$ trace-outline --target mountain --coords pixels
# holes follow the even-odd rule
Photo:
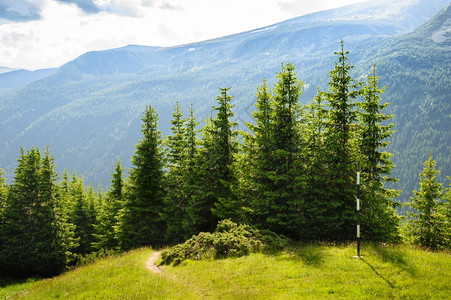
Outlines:
[[[4,73],[19,70],[16,68],[12,68],[1,66],[0,67],[0,74],[3,74]]]
[[[397,133],[393,136],[392,150],[399,151],[417,143],[406,136],[414,131],[402,131],[410,118],[417,116],[426,101],[436,101],[437,92],[441,97],[450,98],[449,76],[445,76],[450,68],[448,35],[449,16],[447,12],[440,14],[424,26],[414,30],[432,17],[448,4],[448,0],[419,0],[391,1],[385,0],[367,2],[303,16],[265,27],[242,33],[197,43],[166,48],[131,45],[121,48],[87,53],[53,71],[49,76],[28,83],[0,95],[0,166],[6,170],[8,177],[12,177],[20,147],[44,146],[49,145],[59,167],[77,171],[94,184],[101,182],[104,187],[108,186],[114,163],[119,157],[126,166],[130,166],[129,160],[140,137],[141,116],[146,104],[150,104],[159,112],[162,134],[169,134],[169,122],[175,101],[179,101],[186,112],[192,102],[200,121],[205,118],[219,93],[219,87],[232,87],[231,92],[234,98],[236,120],[241,123],[250,120],[255,100],[256,88],[265,77],[272,84],[282,62],[294,62],[299,78],[304,79],[305,87],[301,101],[307,104],[319,88],[327,88],[328,74],[334,65],[334,52],[339,49],[340,39],[344,40],[352,63],[356,65],[354,77],[363,79],[372,64],[376,63],[381,80],[388,87],[384,97],[391,101],[390,112],[396,113]],[[413,78],[398,77],[401,71],[412,72]],[[428,51],[433,49],[436,56],[427,59]],[[415,90],[415,102],[409,92],[412,85]],[[420,131],[425,130],[420,124],[415,124]],[[396,152],[397,165],[402,160]],[[428,152],[435,148],[431,147],[420,150]],[[428,91],[426,99],[420,91]],[[443,110],[443,117],[451,111]],[[408,113],[403,110],[407,104]],[[399,172],[407,175],[407,170]]]
[[[20,87],[37,80],[44,78],[53,74],[57,70],[53,68],[49,69],[43,69],[34,71],[30,71],[22,69],[17,70],[11,69],[8,71],[7,69],[3,70],[6,71],[2,73],[0,68],[0,94],[4,93],[13,89]]]
[[[447,186],[449,181],[444,177],[451,176],[451,10],[450,3],[432,19],[411,33],[400,37],[390,39],[374,48],[366,52],[367,60],[363,59],[359,64],[365,66],[371,62],[378,66],[378,72],[381,76],[380,84],[388,87],[384,95],[385,99],[392,104],[390,110],[394,115],[395,132],[391,142],[390,151],[395,154],[393,161],[397,167],[393,171],[394,176],[401,179],[394,187],[406,191],[401,198],[403,202],[407,201],[414,187],[418,190],[419,172],[423,170],[423,162],[427,160],[430,153],[437,162],[437,168],[443,172],[439,178]],[[365,68],[360,68],[361,73]]]

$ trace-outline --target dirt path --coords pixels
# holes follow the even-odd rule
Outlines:
[[[157,260],[160,254],[160,251],[155,251],[151,257],[147,260],[146,265],[147,269],[155,273],[160,273],[162,272],[162,268],[156,265],[155,263]]]

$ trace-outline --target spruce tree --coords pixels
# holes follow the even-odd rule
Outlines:
[[[184,118],[178,101],[173,111],[173,117],[171,121],[171,125],[172,134],[166,138],[168,171],[165,176],[166,198],[165,216],[167,224],[166,239],[168,242],[175,243],[182,242],[187,235],[184,231],[184,224],[186,224],[188,201],[184,192],[184,184],[186,172],[186,161],[188,153],[188,144]]]
[[[71,180],[69,184],[69,198],[70,196],[69,205],[69,222],[74,225],[74,237],[77,242],[73,251],[76,254],[82,256],[90,253],[94,251],[93,244],[95,241],[95,231],[96,217],[92,189],[87,189],[84,184],[83,178],[81,176],[77,176],[75,172],[73,172]]]
[[[6,184],[6,179],[2,176],[6,173],[3,171],[4,170],[0,168],[0,229],[3,223],[3,218],[4,210],[6,206],[6,201],[8,193],[8,187]]]
[[[448,249],[451,249],[451,177],[447,175],[447,179],[450,180],[450,184],[448,188],[446,188],[446,190],[443,196],[444,203],[442,205],[441,209],[441,213],[443,220],[443,229],[442,227],[443,235],[443,246]]]
[[[314,241],[325,238],[323,225],[328,222],[327,208],[328,196],[328,184],[330,180],[324,169],[326,163],[327,153],[325,131],[327,120],[327,110],[325,106],[325,101],[323,93],[318,88],[318,93],[306,109],[306,148],[307,156],[306,163],[307,167],[306,174],[308,183],[304,198],[304,224],[302,232],[302,239]]]
[[[183,184],[183,194],[188,203],[187,202],[186,212],[187,216],[184,220],[183,227],[187,238],[201,231],[202,226],[203,227],[201,218],[202,214],[201,212],[207,210],[199,203],[200,198],[198,187],[200,186],[201,178],[201,171],[199,167],[201,163],[200,159],[199,150],[198,130],[196,128],[199,123],[197,122],[192,104],[190,105],[190,114],[188,118],[185,122],[186,126],[185,132],[186,136],[185,138],[186,144],[186,154],[184,164],[185,168]]]
[[[359,117],[360,121],[358,150],[360,154],[359,161],[361,169],[361,214],[362,232],[364,238],[379,241],[385,241],[396,240],[399,236],[398,230],[400,220],[395,211],[396,203],[391,200],[398,195],[397,191],[388,189],[384,186],[386,182],[396,182],[396,179],[389,177],[394,164],[389,160],[393,155],[383,150],[389,145],[387,139],[391,137],[393,124],[384,124],[394,116],[392,115],[386,115],[383,111],[390,103],[380,104],[380,96],[386,88],[378,89],[378,76],[376,76],[376,69],[373,65],[372,73],[368,77],[367,83],[362,89],[362,93],[364,101],[358,104],[361,110]]]
[[[33,148],[25,152],[22,148],[15,171],[15,177],[8,196],[4,213],[4,222],[0,232],[0,269],[3,275],[49,276],[57,274],[66,266],[68,250],[64,228],[57,218],[56,183],[53,159],[47,151],[43,157],[38,149]]]
[[[306,182],[303,173],[304,156],[302,152],[305,145],[301,134],[303,123],[299,102],[299,98],[302,93],[302,82],[298,80],[294,72],[294,65],[287,64],[282,66],[282,71],[277,74],[278,81],[275,85],[273,95],[270,91],[265,81],[257,90],[256,110],[253,114],[254,122],[247,124],[251,132],[250,134],[243,133],[244,147],[244,160],[241,160],[243,173],[242,171],[241,189],[249,195],[242,197],[250,203],[248,211],[249,218],[253,224],[261,228],[265,228],[293,238],[299,238],[303,215],[302,209],[304,188]]]
[[[242,217],[241,206],[236,196],[233,192],[233,188],[237,183],[233,167],[235,160],[235,156],[238,150],[237,132],[235,129],[237,123],[232,121],[234,114],[232,110],[234,106],[230,103],[233,97],[227,94],[230,88],[220,88],[221,95],[217,97],[218,105],[213,108],[217,113],[215,118],[212,119],[213,131],[213,145],[210,154],[214,162],[212,170],[216,177],[212,191],[214,192],[216,198],[212,209],[214,215],[220,219],[224,219],[229,218],[235,221],[240,221]]]
[[[213,140],[213,126],[210,118],[205,119],[205,124],[201,131],[202,138],[201,136],[200,146],[195,157],[194,172],[191,181],[192,194],[189,199],[189,204],[187,211],[190,218],[189,226],[193,234],[196,234],[200,232],[212,232],[216,227],[218,220],[212,213],[212,208],[216,200],[214,192],[212,188],[216,181],[213,173],[214,169],[214,162],[212,158]]]
[[[440,171],[436,169],[436,161],[432,159],[432,155],[430,153],[429,159],[424,162],[424,170],[419,174],[420,180],[420,191],[414,190],[414,197],[411,197],[411,201],[410,204],[415,211],[407,213],[413,218],[409,220],[410,226],[410,235],[412,236],[414,243],[433,249],[437,249],[441,242],[442,234],[443,220],[439,217],[438,213],[440,213],[439,204],[442,197],[443,188],[442,183],[437,182],[437,177],[440,173]]]
[[[207,231],[214,231],[218,221],[225,218],[230,218],[235,220],[239,220],[242,214],[241,207],[236,196],[233,192],[233,186],[236,185],[236,177],[233,169],[233,165],[235,160],[234,156],[237,152],[237,133],[234,129],[236,123],[231,120],[233,116],[231,101],[232,97],[227,94],[229,88],[220,88],[221,95],[217,97],[218,105],[212,108],[216,111],[216,117],[207,118],[206,123],[202,131],[202,139],[200,143],[200,149],[197,151],[195,177],[193,183],[196,189],[190,199],[188,210],[194,232]]]
[[[166,225],[163,215],[164,202],[163,179],[163,161],[161,132],[158,129],[158,116],[155,110],[151,106],[147,106],[142,119],[142,131],[143,137],[136,147],[135,153],[132,159],[133,166],[130,172],[128,184],[128,191],[125,199],[120,222],[118,235],[120,248],[124,250],[147,245],[157,246],[164,244],[164,234],[166,230]]]
[[[323,93],[327,103],[328,111],[325,135],[325,154],[323,170],[328,178],[326,194],[320,210],[326,213],[317,225],[322,231],[321,239],[334,240],[351,240],[355,235],[355,182],[356,166],[355,131],[356,113],[354,101],[360,93],[359,82],[355,83],[354,79],[350,76],[350,72],[353,67],[347,60],[348,51],[344,51],[344,44],[342,40],[340,52],[334,52],[338,57],[335,67],[330,73],[329,91]]]
[[[93,246],[96,250],[105,249],[117,249],[118,245],[117,233],[119,221],[119,212],[123,204],[124,185],[123,174],[123,169],[120,161],[117,161],[115,165],[115,171],[112,175],[110,187],[104,199],[103,199],[101,207],[99,211],[98,224],[96,227],[96,241]]]
[[[302,154],[303,146],[303,142],[301,138],[301,113],[299,103],[299,98],[302,93],[302,82],[298,80],[294,71],[295,67],[291,64],[282,65],[282,71],[277,74],[278,81],[275,86],[272,104],[272,130],[271,137],[272,149],[270,166],[272,170],[267,176],[270,181],[271,190],[266,192],[269,216],[268,214],[266,220],[270,229],[293,238],[298,238],[302,222],[302,208],[303,200],[302,198],[305,181],[303,177],[303,159]]]
[[[272,137],[272,95],[267,83],[264,79],[262,85],[257,88],[257,100],[255,105],[256,109],[252,114],[254,122],[246,124],[251,133],[245,132],[241,133],[243,137],[243,153],[240,160],[241,180],[240,190],[243,192],[241,196],[248,204],[248,208],[247,217],[252,224],[264,229],[267,225],[266,220],[270,213],[268,209],[267,200],[267,193],[270,189],[270,180],[267,175],[272,172],[271,157],[271,152],[273,148]]]

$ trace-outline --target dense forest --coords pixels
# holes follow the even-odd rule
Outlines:
[[[60,175],[55,172],[54,159],[47,148],[43,154],[38,148],[21,149],[11,186],[5,183],[4,173],[0,172],[0,271],[5,274],[51,276],[90,257],[113,251],[122,251],[149,245],[156,247],[180,243],[201,232],[213,232],[220,221],[229,220],[297,241],[345,242],[354,240],[356,235],[356,172],[360,170],[359,210],[361,223],[361,238],[367,241],[398,242],[404,240],[434,249],[450,248],[451,216],[451,188],[445,189],[437,180],[436,163],[430,155],[419,178],[420,189],[411,200],[413,211],[405,226],[396,211],[398,191],[387,188],[387,184],[397,180],[390,175],[394,166],[386,149],[393,131],[392,116],[383,113],[389,103],[382,101],[384,88],[379,87],[375,66],[364,82],[354,80],[349,74],[352,67],[342,42],[330,74],[328,91],[319,90],[310,104],[301,104],[299,98],[303,91],[303,82],[296,76],[294,64],[282,64],[273,87],[269,87],[265,79],[257,89],[253,121],[245,124],[248,130],[240,131],[235,121],[230,88],[221,88],[216,103],[201,130],[192,107],[186,117],[179,104],[174,107],[170,124],[172,134],[163,138],[158,128],[158,113],[149,105],[143,113],[141,126],[142,136],[131,159],[132,167],[126,175],[120,161],[116,162],[109,189],[104,193],[100,187],[86,186],[81,176],[65,171]]]

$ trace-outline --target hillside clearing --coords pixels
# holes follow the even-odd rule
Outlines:
[[[150,299],[259,299],[263,298],[276,299],[370,299],[375,298],[406,299],[447,299],[451,293],[451,287],[448,282],[451,277],[451,254],[441,252],[435,253],[403,245],[386,247],[375,245],[364,245],[362,249],[363,259],[354,258],[356,245],[340,246],[312,245],[301,245],[276,254],[254,254],[240,258],[204,261],[185,261],[177,266],[165,266],[161,273],[150,272],[145,265],[155,253],[152,249],[144,248],[102,260],[66,273],[51,279],[37,281],[28,286],[27,290],[12,299]],[[6,298],[5,289],[9,288],[1,286],[0,291],[0,298]]]

